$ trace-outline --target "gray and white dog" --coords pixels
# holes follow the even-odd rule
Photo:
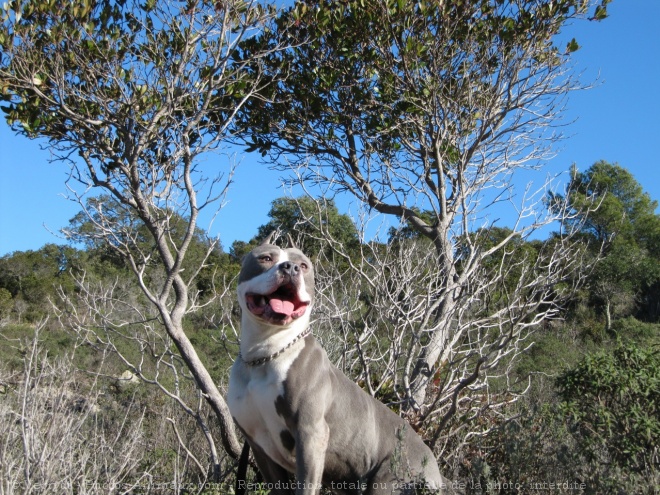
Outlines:
[[[257,463],[271,494],[317,494],[322,483],[336,493],[404,494],[421,485],[441,493],[453,493],[440,473],[432,452],[404,420],[361,389],[330,362],[325,352],[310,333],[310,317],[314,296],[314,269],[309,259],[297,248],[281,249],[267,241],[245,257],[239,277],[238,298],[242,311],[240,353],[231,370],[228,397],[230,411],[251,446]],[[296,481],[290,481],[290,473],[294,473]]]

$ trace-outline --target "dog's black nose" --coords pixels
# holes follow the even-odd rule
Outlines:
[[[297,264],[287,261],[285,262],[284,262],[280,265],[280,269],[286,274],[290,276],[294,276],[295,275],[300,271],[300,267]]]

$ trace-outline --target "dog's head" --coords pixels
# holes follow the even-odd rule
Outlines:
[[[297,248],[282,249],[267,242],[256,248],[245,257],[239,277],[238,292],[239,302],[244,313],[262,322],[277,326],[287,326],[304,315],[308,320],[313,300],[314,290],[314,273],[311,261]]]

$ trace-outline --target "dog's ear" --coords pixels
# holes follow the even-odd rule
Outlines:
[[[273,230],[262,242],[261,245],[271,244],[273,237],[276,234],[277,230]]]
[[[291,248],[297,249],[297,247],[290,233],[287,233],[287,237],[290,249]]]

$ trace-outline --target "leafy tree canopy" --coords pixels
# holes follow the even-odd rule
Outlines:
[[[143,267],[150,273],[157,272],[162,265],[156,242],[145,225],[140,220],[135,212],[107,195],[87,198],[85,211],[81,211],[72,218],[64,232],[70,241],[83,244],[96,263],[105,263],[105,270],[127,270],[126,257],[122,255],[122,250],[129,249],[133,258],[147,260],[147,266]],[[228,268],[228,257],[214,238],[210,239],[204,231],[197,227],[187,249],[187,254],[182,265],[183,272],[195,276],[196,289],[207,295],[212,295],[214,271],[220,268]],[[169,218],[166,223],[168,227],[163,234],[174,249],[182,244],[189,228],[189,221],[173,211],[163,211]],[[114,231],[109,245],[107,235],[100,226],[106,224],[114,225]]]
[[[341,245],[342,249],[352,252],[359,248],[360,240],[356,227],[349,215],[340,213],[334,201],[326,199],[315,200],[307,196],[296,198],[281,197],[274,200],[268,213],[269,221],[258,228],[257,235],[248,243],[241,241],[234,242],[231,249],[231,253],[235,260],[240,261],[244,255],[273,232],[278,232],[283,235],[290,235],[298,247],[303,250],[311,256],[316,256],[323,250],[330,249],[326,239],[331,239]]]
[[[0,258],[0,287],[3,291],[5,303],[8,295],[15,302],[19,301],[19,306],[14,309],[20,313],[25,312],[27,319],[35,321],[46,315],[51,301],[57,300],[56,292],[60,288],[68,292],[73,292],[75,284],[71,274],[83,270],[87,266],[88,258],[87,253],[69,246],[47,244],[39,249],[11,253]]]
[[[597,241],[612,244],[617,238],[627,242],[633,242],[645,248],[658,249],[655,245],[660,239],[660,219],[655,213],[659,203],[652,199],[630,172],[619,165],[600,160],[583,172],[579,172],[575,166],[571,171],[571,181],[568,187],[569,192],[569,201],[576,211],[581,209],[586,212],[585,206],[592,201],[599,206],[595,209],[584,214],[586,218],[583,229]]]
[[[605,18],[607,0],[597,4],[580,0],[536,1],[405,2],[394,0],[336,2],[328,0],[299,1],[279,18],[278,30],[264,34],[260,41],[265,46],[284,34],[292,40],[291,48],[265,59],[265,70],[276,83],[265,88],[262,99],[247,103],[236,125],[251,149],[275,155],[287,154],[291,164],[306,168],[311,154],[315,166],[304,171],[304,180],[326,182],[339,189],[347,190],[376,211],[397,216],[426,237],[436,241],[464,208],[474,208],[473,196],[517,167],[541,157],[538,131],[548,126],[557,114],[556,100],[575,86],[563,68],[571,51],[577,48],[576,41],[560,48],[553,40],[568,20],[586,16],[590,4],[595,7],[591,19]],[[431,219],[419,213],[423,211],[433,211]],[[447,249],[438,243],[437,250]]]
[[[650,197],[629,171],[617,164],[599,160],[584,172],[579,172],[575,166],[571,169],[571,180],[568,186],[567,201],[576,213],[575,220],[581,222],[583,232],[595,250],[603,250],[603,257],[589,277],[592,301],[605,312],[606,329],[611,330],[613,316],[631,314],[638,308],[650,315],[658,313],[650,291],[660,280],[660,216],[655,213],[659,203]],[[587,205],[596,205],[595,209]]]
[[[268,215],[271,220],[258,228],[257,239],[263,239],[271,232],[278,229],[292,236],[300,248],[311,254],[318,254],[322,248],[320,240],[325,232],[333,239],[343,245],[347,249],[354,249],[359,243],[359,237],[355,225],[350,217],[346,214],[340,214],[334,201],[326,199],[315,200],[307,196],[296,198],[279,198],[273,201]]]

